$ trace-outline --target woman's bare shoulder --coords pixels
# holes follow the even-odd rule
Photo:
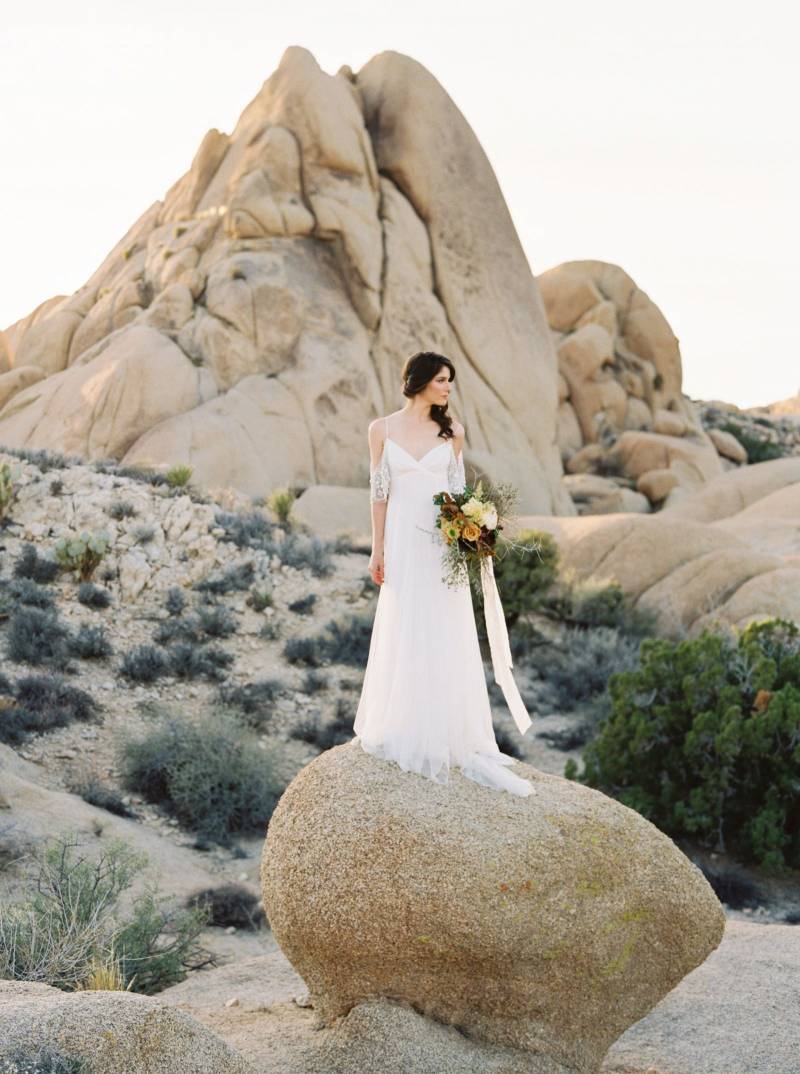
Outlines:
[[[455,439],[460,440],[464,438],[465,434],[465,430],[463,425],[458,421],[454,419],[452,423],[452,429]]]

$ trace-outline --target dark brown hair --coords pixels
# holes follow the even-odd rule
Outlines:
[[[453,381],[455,377],[455,367],[450,359],[436,352],[421,351],[414,354],[406,360],[402,370],[403,384],[403,395],[410,398],[419,393],[438,373],[443,365],[450,370],[449,381]],[[455,435],[452,430],[452,418],[448,411],[448,407],[432,404],[430,408],[430,417],[440,425],[440,434],[447,440]]]

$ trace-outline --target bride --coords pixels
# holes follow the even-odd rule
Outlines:
[[[404,408],[369,424],[372,553],[368,570],[380,588],[363,685],[354,724],[355,737],[365,751],[446,785],[451,766],[457,766],[465,776],[481,784],[523,796],[535,793],[531,783],[510,770],[516,759],[500,751],[495,738],[469,583],[454,589],[442,581],[442,539],[435,525],[438,510],[431,497],[442,491],[460,492],[465,484],[462,450],[466,431],[446,410],[455,369],[451,360],[434,352],[418,352],[406,361],[403,371]]]

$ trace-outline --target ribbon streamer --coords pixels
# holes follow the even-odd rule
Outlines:
[[[493,557],[487,556],[481,559],[481,583],[484,605],[484,612],[495,680],[502,690],[505,700],[520,732],[523,735],[532,722],[520,695],[511,670],[513,663],[503,609],[496,583],[493,566]]]

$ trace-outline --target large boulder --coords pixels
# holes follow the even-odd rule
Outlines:
[[[475,134],[445,90],[422,65],[396,51],[382,51],[355,73],[347,66],[328,76],[307,49],[291,45],[229,134],[209,130],[186,173],[134,223],[83,287],[72,296],[47,303],[0,336],[0,444],[55,449],[157,466],[187,463],[198,487],[226,485],[250,496],[265,496],[281,483],[301,488],[323,484],[358,488],[367,503],[369,460],[365,433],[371,418],[402,406],[401,364],[416,350],[434,349],[452,358],[458,371],[450,408],[466,428],[465,465],[518,486],[522,510],[575,513],[562,483],[557,441],[557,359],[537,288],[493,170]]]
[[[11,1065],[9,1057],[18,1049],[33,1055],[43,1044],[58,1051],[67,1059],[84,1060],[93,1074],[174,1074],[178,1071],[190,1071],[194,1074],[256,1074],[256,1069],[226,1043],[188,1014],[156,998],[124,991],[89,990],[69,993],[42,983],[0,980],[0,1059],[9,1061],[2,1069],[11,1071],[19,1068]]]
[[[317,1014],[326,1025],[375,998],[407,1003],[421,1015],[457,1029],[476,1041],[529,1054],[530,1072],[594,1073],[614,1039],[641,1018],[719,944],[724,930],[724,912],[702,874],[667,837],[637,813],[601,793],[518,762],[518,771],[533,780],[537,794],[525,799],[486,789],[454,771],[446,787],[366,754],[356,741],[325,752],[294,777],[270,821],[262,862],[263,900],[275,937],[308,986]]]

